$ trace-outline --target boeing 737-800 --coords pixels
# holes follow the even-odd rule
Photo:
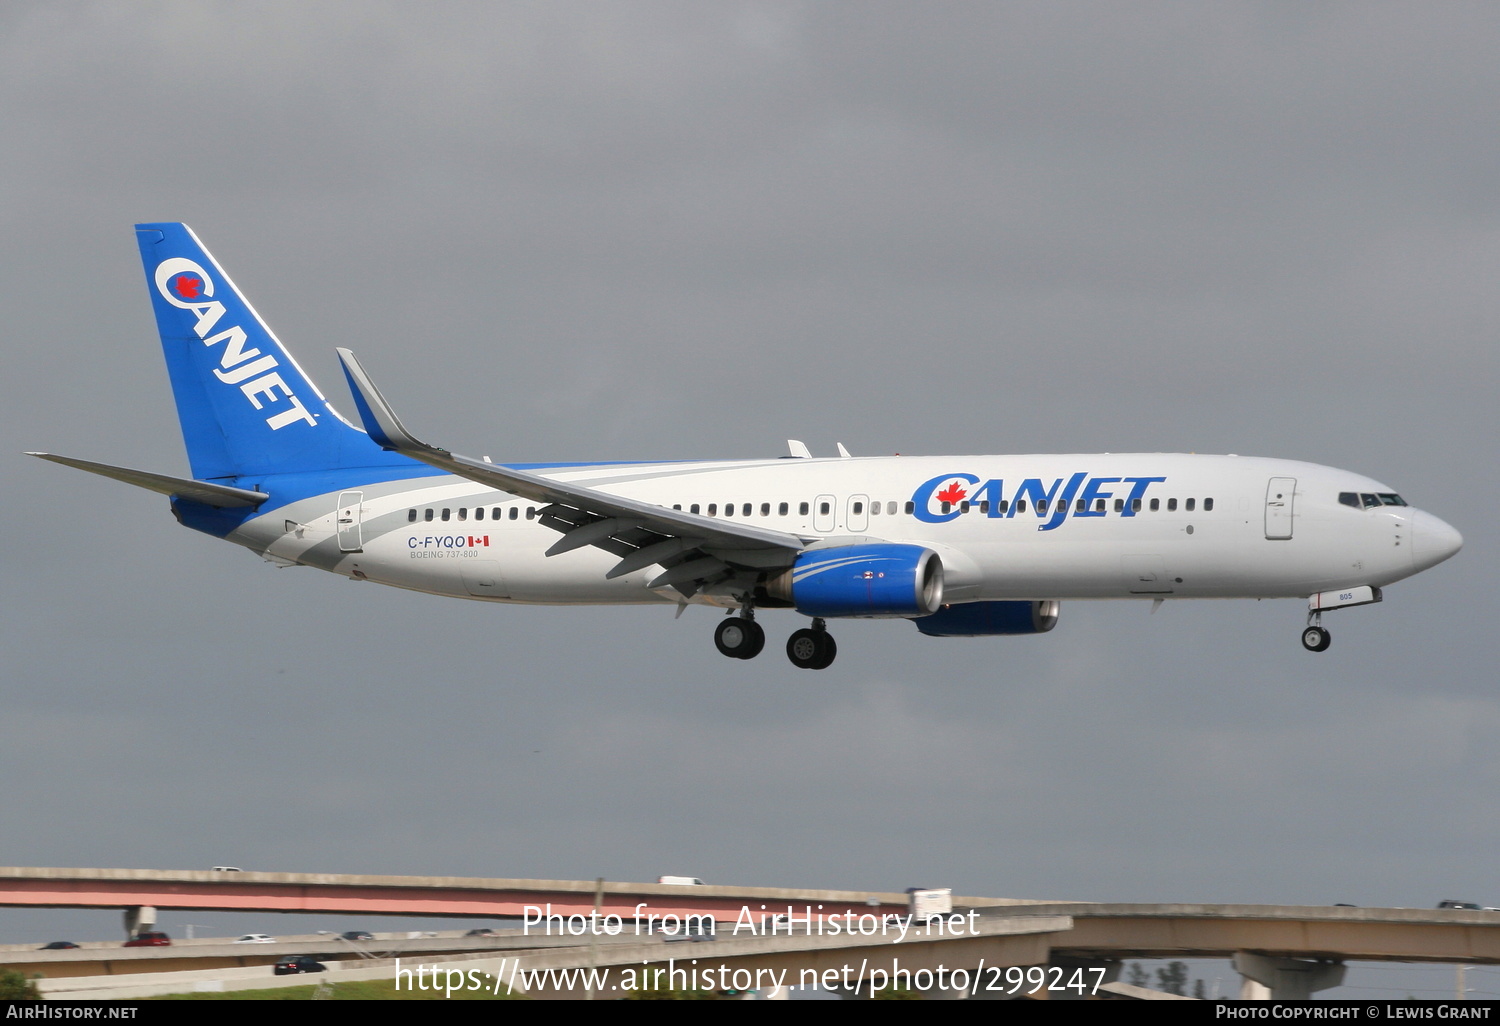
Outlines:
[[[942,637],[1042,633],[1054,627],[1061,599],[1303,598],[1310,604],[1302,642],[1312,652],[1329,648],[1324,611],[1380,601],[1382,588],[1452,557],[1463,543],[1456,530],[1373,479],[1333,468],[1278,459],[1158,453],[853,458],[815,458],[797,441],[789,457],[756,460],[538,465],[469,458],[420,441],[406,430],[350,351],[338,350],[364,430],[337,414],[187,226],[160,222],[135,228],[189,458],[192,478],[167,476],[42,453],[33,455],[167,494],[179,523],[248,548],[275,564],[313,566],[333,573],[435,594],[497,602],[707,604],[728,610],[714,634],[723,655],[749,660],[764,648],[758,609],[790,608],[812,620],[788,639],[787,654],[797,667],[824,669],[836,656],[827,620],[846,617],[911,619],[923,634]]]

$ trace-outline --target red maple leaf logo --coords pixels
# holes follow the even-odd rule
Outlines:
[[[173,282],[173,287],[179,296],[186,299],[198,298],[203,284],[200,279],[186,275],[179,275]]]
[[[949,503],[956,503],[964,499],[967,493],[959,481],[955,481],[943,490],[937,493],[936,497],[940,502]]]

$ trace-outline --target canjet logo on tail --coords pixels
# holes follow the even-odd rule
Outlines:
[[[169,304],[194,314],[197,319],[193,330],[207,347],[223,343],[218,366],[213,372],[220,382],[238,387],[255,410],[279,407],[264,419],[273,431],[300,421],[315,426],[317,422],[275,369],[280,364],[274,355],[264,354],[257,348],[247,348],[247,333],[241,326],[233,326],[210,336],[226,312],[225,304],[213,299],[215,288],[212,278],[195,261],[178,257],[162,261],[155,270],[154,279],[158,291]]]
[[[1134,517],[1150,484],[1165,482],[1166,477],[1089,477],[1088,472],[1077,472],[1066,478],[1057,478],[1049,485],[1036,478],[1025,478],[1007,497],[1002,479],[992,479],[982,482],[975,474],[951,473],[932,478],[917,487],[912,496],[913,514],[919,521],[935,524],[949,522],[977,506],[983,516],[1010,519],[1029,510],[1046,522],[1038,525],[1038,530],[1049,531],[1057,528],[1070,516],[1075,518],[1104,517],[1112,514],[1122,517]]]

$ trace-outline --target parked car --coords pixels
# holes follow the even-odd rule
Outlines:
[[[156,932],[146,931],[123,943],[125,947],[164,946],[171,946],[170,936],[164,932]]]
[[[212,872],[233,872],[237,873],[242,871],[239,867],[227,866],[215,866],[210,868]]]
[[[500,935],[492,929],[488,928],[476,928],[468,931],[465,935],[467,937],[496,938]]]
[[[261,934],[246,934],[237,939],[234,943],[259,943],[264,944],[275,943],[275,938],[269,935]]]
[[[274,964],[273,975],[283,975],[322,972],[327,970],[327,966],[308,955],[300,955],[281,959]]]
[[[38,950],[62,950],[75,949],[80,948],[78,944],[67,941],[54,941],[43,946]]]
[[[344,932],[341,936],[345,941],[372,941],[375,939],[372,933],[365,931],[353,930]]]

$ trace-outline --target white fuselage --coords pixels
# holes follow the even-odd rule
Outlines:
[[[1019,599],[1301,597],[1351,586],[1384,586],[1433,565],[1455,552],[1462,540],[1448,524],[1411,506],[1386,504],[1364,509],[1340,502],[1340,494],[1391,495],[1391,489],[1362,475],[1301,462],[1246,457],[1173,454],[1088,454],[771,460],[574,466],[540,470],[549,477],[711,518],[740,520],[841,545],[861,538],[925,546],[943,559],[946,602]],[[539,504],[445,474],[400,480],[300,500],[248,521],[228,536],[276,561],[312,565],[353,577],[436,594],[527,603],[681,602],[677,591],[645,587],[660,570],[652,567],[608,581],[604,575],[620,558],[591,546],[545,557],[560,535],[533,518]],[[693,600],[733,607],[735,598],[709,588]]]

